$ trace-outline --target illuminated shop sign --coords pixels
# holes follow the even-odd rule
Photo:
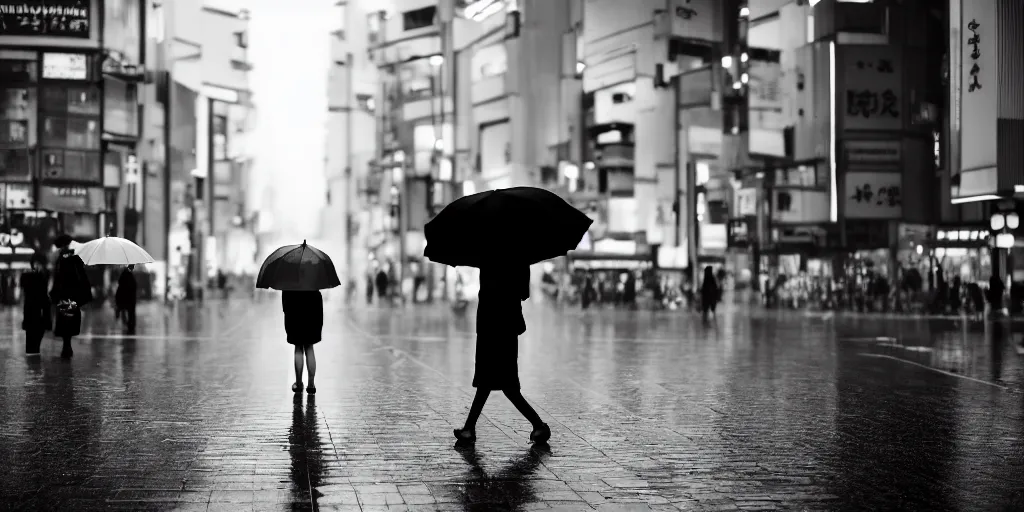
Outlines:
[[[960,241],[973,241],[986,240],[989,236],[988,230],[939,230],[936,234],[937,240]]]
[[[0,36],[57,36],[89,39],[90,35],[90,0],[0,0]]]
[[[43,53],[43,79],[72,80],[84,80],[88,79],[88,57],[83,54],[61,53]]]

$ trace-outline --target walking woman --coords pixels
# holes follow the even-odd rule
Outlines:
[[[47,291],[49,275],[46,269],[46,258],[44,254],[38,252],[31,258],[31,271],[22,274],[20,278],[20,284],[23,296],[23,319],[22,326],[26,334],[26,354],[33,355],[39,355],[41,342],[45,332],[52,328],[51,306]]]
[[[322,340],[323,308],[322,294],[318,291],[282,291],[282,302],[288,343],[294,346],[294,358],[295,382],[292,386],[292,392],[299,393],[303,390],[302,373],[304,361],[308,369],[308,384],[305,389],[310,394],[316,394],[314,379],[316,371],[316,361],[314,349],[314,345]]]
[[[70,358],[73,354],[71,339],[80,334],[82,318],[81,308],[93,300],[92,287],[86,274],[83,260],[70,249],[71,237],[66,234],[58,236],[54,244],[60,251],[55,265],[53,286],[50,292],[50,300],[56,307],[57,312],[55,322],[54,335],[63,339],[62,358]]]
[[[518,373],[518,338],[526,329],[520,302],[529,298],[530,271],[528,266],[509,267],[495,266],[481,269],[477,325],[476,357],[473,384],[477,391],[463,429],[454,429],[454,436],[461,442],[472,442],[476,440],[475,426],[491,390],[500,390],[534,427],[529,439],[537,443],[546,442],[550,437],[550,429],[521,394]]]
[[[703,319],[707,321],[709,311],[716,316],[716,307],[721,297],[720,287],[715,277],[714,272],[711,266],[705,266],[703,281],[701,285],[701,306]]]

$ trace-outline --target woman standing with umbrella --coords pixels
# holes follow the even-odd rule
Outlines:
[[[53,286],[50,292],[50,301],[56,305],[57,312],[54,331],[55,336],[62,338],[63,342],[61,358],[69,358],[73,356],[73,350],[71,344],[71,339],[80,333],[82,320],[81,307],[93,301],[92,287],[85,272],[85,265],[82,259],[69,247],[72,240],[69,235],[63,234],[56,239],[54,244],[60,251],[55,265]]]
[[[332,261],[327,255],[304,241],[301,245],[284,246],[274,251],[263,263],[256,284],[256,288],[270,288],[282,291],[282,302],[287,342],[294,346],[294,361],[295,381],[292,387],[292,392],[299,393],[303,390],[302,373],[304,363],[307,368],[308,384],[305,389],[310,394],[316,394],[314,380],[316,369],[316,360],[313,346],[322,340],[323,312],[322,296],[319,290],[334,288],[341,284]]]
[[[529,298],[530,274],[529,265],[563,255],[576,247],[593,221],[550,191],[528,187],[518,187],[480,193],[464,197],[450,204],[425,226],[427,245],[424,255],[432,261],[453,266],[470,266],[480,268],[480,288],[477,321],[476,361],[473,385],[477,390],[463,429],[453,430],[459,442],[473,442],[476,438],[475,427],[491,390],[500,390],[532,424],[531,441],[544,444],[551,436],[550,429],[521,394],[518,373],[518,338],[526,329],[520,302]],[[466,243],[468,233],[473,242]]]

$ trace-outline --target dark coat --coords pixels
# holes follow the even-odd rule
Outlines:
[[[322,340],[322,327],[324,318],[322,296],[319,291],[282,291],[282,304],[285,320],[285,328],[287,335],[287,343],[294,345],[313,345]]]
[[[480,273],[480,287],[476,329],[478,334],[493,333],[520,335],[526,330],[521,303],[530,297],[530,280],[529,266],[514,269],[496,268],[482,269]]]
[[[717,304],[721,299],[721,290],[714,276],[708,276],[706,275],[701,287],[701,301],[706,304]]]
[[[526,331],[521,302],[530,297],[530,275],[528,265],[517,268],[495,268],[481,269],[479,301],[477,315],[477,331],[475,369],[473,386],[481,389],[500,390],[520,389],[518,374],[518,336]]]
[[[115,303],[118,308],[123,309],[127,309],[136,305],[137,301],[137,282],[132,272],[126,268],[121,274],[118,281],[118,287],[115,296]]]
[[[92,287],[86,274],[84,262],[70,250],[63,250],[58,258],[55,268],[53,286],[50,292],[50,302],[58,307],[60,302],[66,300],[71,300],[77,302],[77,307],[67,315],[61,313],[59,307],[56,316],[54,335],[60,337],[71,337],[80,334],[81,328],[81,307],[93,301]]]
[[[55,267],[53,287],[50,292],[50,299],[55,304],[62,300],[72,300],[78,303],[79,308],[93,301],[92,286],[86,273],[83,260],[70,250],[64,250],[58,258]]]
[[[21,274],[19,282],[23,292],[23,318],[22,327],[25,331],[38,332],[52,329],[52,323],[51,306],[47,291],[49,276],[46,271],[33,271]]]

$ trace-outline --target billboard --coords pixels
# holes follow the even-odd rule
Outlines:
[[[845,175],[846,181],[844,207],[845,219],[899,219],[902,215],[902,175],[898,172],[849,172]]]
[[[98,48],[100,39],[100,23],[99,0],[0,0],[0,46],[21,46],[63,48]]]
[[[998,106],[997,62],[996,0],[971,0],[960,3],[959,25],[956,31],[959,41],[959,51],[954,51],[960,67],[951,71],[957,73],[958,97],[958,108],[954,109],[954,130],[959,131],[959,175],[954,177],[952,195],[953,199],[998,193],[997,154],[997,128]]]
[[[902,129],[906,108],[902,80],[902,57],[900,47],[877,45],[837,45],[838,68],[842,74],[837,92],[838,114],[844,130],[897,131]]]

